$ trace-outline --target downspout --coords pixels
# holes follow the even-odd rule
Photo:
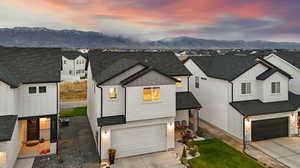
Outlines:
[[[233,85],[232,81],[229,81],[229,82],[231,85],[231,101],[232,103],[234,101],[233,94],[234,96],[233,91]]]
[[[247,117],[245,115],[243,118],[243,153],[245,153],[246,147],[246,143],[245,136],[246,138],[245,133],[245,121]]]
[[[58,157],[58,152],[59,154],[58,149],[59,144],[58,146],[59,137],[58,139],[59,133],[59,129],[58,122],[57,122],[59,119],[59,109],[60,111],[59,104],[59,85],[60,84],[56,83],[57,89],[56,87],[57,97],[57,104],[56,102],[57,106],[57,114],[56,121],[57,119],[56,123],[57,127],[56,130],[57,128],[56,133],[56,153]]]
[[[100,131],[99,136],[100,136],[99,140],[100,138],[99,147],[99,161],[101,167],[102,158],[101,154],[102,155],[101,145],[102,143],[102,126],[100,126]],[[103,88],[99,86],[95,85],[101,89],[101,104],[100,111],[101,109],[100,118],[104,117],[103,116]]]
[[[187,88],[188,86],[188,92],[190,90],[189,87],[190,89],[189,85],[190,81],[189,83],[190,77],[189,75],[188,77],[188,81],[187,79],[188,84]]]

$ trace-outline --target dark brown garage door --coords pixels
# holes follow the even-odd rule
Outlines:
[[[284,117],[286,118],[280,118],[264,120],[253,121],[252,124],[252,128],[251,132],[252,136],[252,141],[266,140],[267,139],[282,137],[287,137],[288,135],[288,129],[289,121],[288,117]]]

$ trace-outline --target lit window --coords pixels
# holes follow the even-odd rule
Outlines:
[[[271,85],[271,89],[272,93],[277,94],[275,93],[280,93],[280,82],[272,82]]]
[[[249,82],[245,83],[241,83],[241,93],[244,94],[251,94],[251,83]]]
[[[180,78],[175,78],[179,81],[177,82],[176,83],[177,88],[178,87],[182,87],[183,83],[182,85],[182,79]]]
[[[109,91],[109,98],[112,99],[116,99],[117,97],[117,88],[110,88]]]
[[[195,76],[195,88],[199,88],[199,77],[197,76]]]
[[[6,163],[6,152],[0,152],[0,167],[4,167],[4,166]]]
[[[35,87],[29,87],[29,91],[28,89],[29,93],[30,94],[36,94],[37,92],[37,88]]]
[[[144,101],[159,101],[160,99],[160,88],[158,87],[153,87],[151,88],[144,88]]]
[[[46,86],[40,86],[39,89],[39,93],[46,93],[46,89],[47,91]]]

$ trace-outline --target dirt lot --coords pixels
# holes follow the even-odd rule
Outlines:
[[[84,82],[66,83],[61,83],[60,86],[60,100],[63,102],[72,102],[85,101],[87,97],[87,83],[85,80]]]

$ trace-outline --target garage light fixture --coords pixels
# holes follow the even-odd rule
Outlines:
[[[248,117],[245,122],[245,126],[246,128],[250,128],[251,126],[251,121]]]

